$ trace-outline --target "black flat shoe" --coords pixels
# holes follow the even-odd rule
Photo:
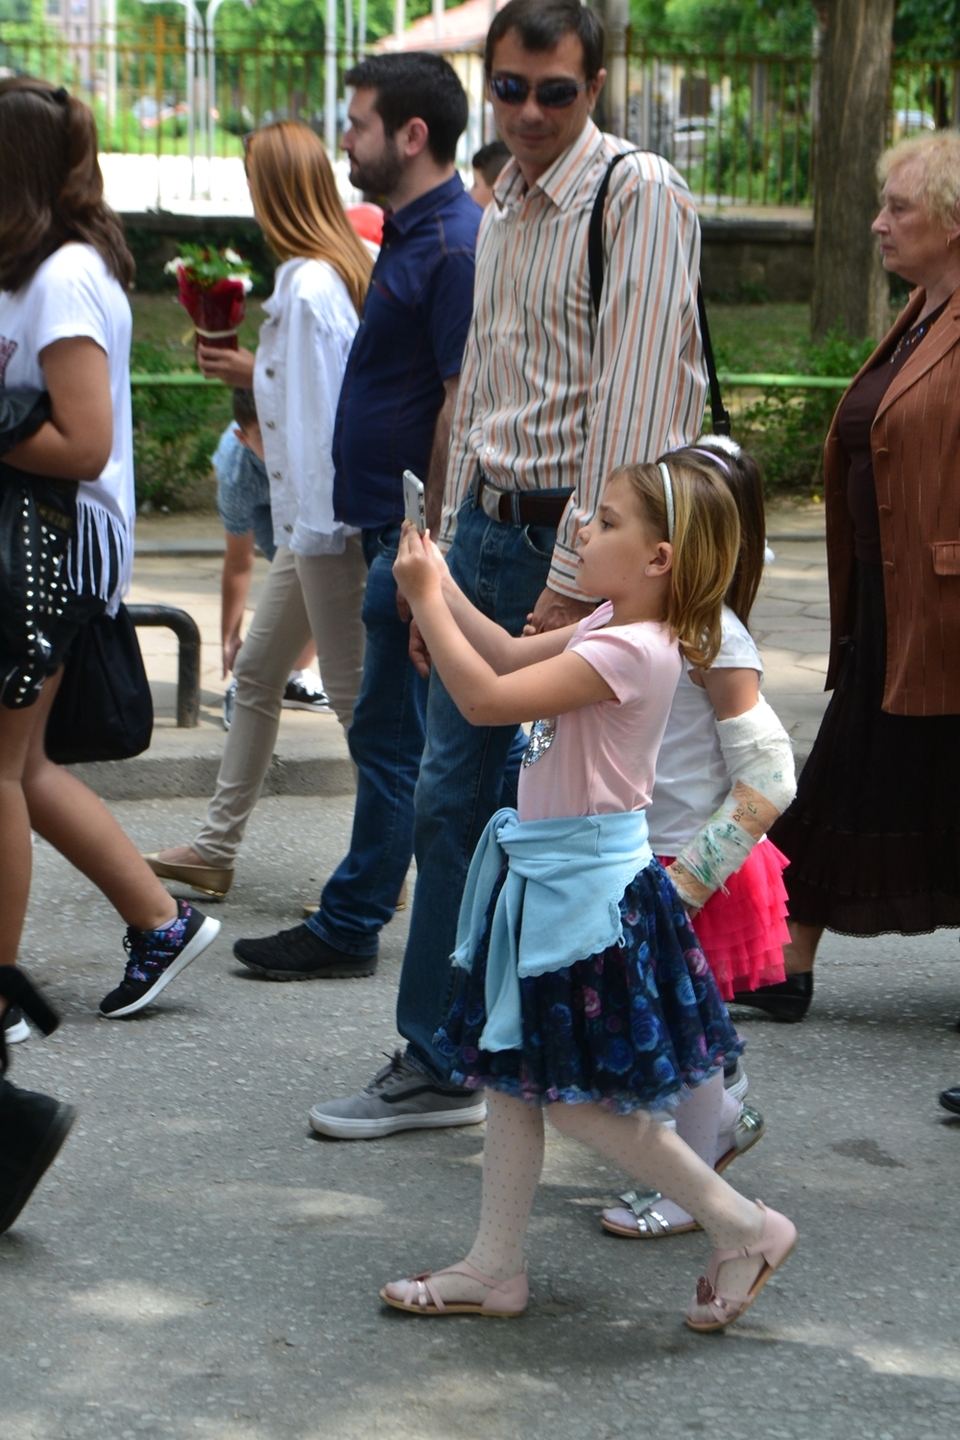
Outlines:
[[[939,1102],[942,1107],[951,1112],[960,1115],[960,1085],[941,1092],[939,1098]]]
[[[760,1010],[768,1014],[775,1020],[782,1023],[796,1023],[803,1020],[809,1008],[813,995],[813,971],[787,975],[783,983],[760,987],[750,992],[735,992],[732,1003]]]
[[[19,1089],[0,1075],[0,1234],[8,1229],[20,1213],[44,1173],[56,1156],[68,1133],[75,1117],[74,1107],[42,1094]]]
[[[0,1024],[0,1234],[8,1229],[18,1216],[44,1173],[56,1156],[70,1129],[76,1113],[73,1107],[46,1095],[17,1088],[6,1079],[7,1058],[3,1026]],[[59,1025],[59,1018],[23,972],[11,965],[0,968],[0,996],[19,1006],[46,1035],[52,1033]]]

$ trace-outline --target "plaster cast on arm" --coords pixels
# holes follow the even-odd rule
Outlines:
[[[733,787],[723,803],[679,854],[669,871],[682,900],[692,908],[701,908],[729,876],[741,868],[753,848],[794,797],[796,787],[794,761],[789,739],[774,711],[761,696],[756,706],[741,716],[716,722],[722,753]]]

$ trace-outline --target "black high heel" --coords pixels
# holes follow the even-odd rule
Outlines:
[[[8,1229],[23,1208],[45,1171],[56,1157],[75,1119],[75,1108],[50,1096],[17,1088],[5,1076],[7,1054],[2,1025],[0,1025],[0,1233]],[[45,1035],[52,1033],[59,1024],[59,1017],[21,970],[11,966],[0,966],[0,995],[23,1010]]]
[[[0,996],[8,1000],[11,1005],[17,1005],[34,1022],[44,1035],[52,1034],[59,1025],[60,1019],[24,972],[16,966],[0,966]],[[2,1025],[0,1025],[0,1075],[6,1071],[8,1064],[8,1054]]]
[[[785,981],[777,984],[759,987],[752,991],[736,992],[731,1003],[757,1009],[769,1014],[773,1019],[782,1023],[796,1023],[802,1021],[810,1007],[813,995],[813,971],[787,975]]]

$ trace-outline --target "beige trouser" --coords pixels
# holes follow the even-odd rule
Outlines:
[[[365,634],[361,614],[367,571],[359,536],[348,537],[343,555],[297,556],[288,547],[278,547],[235,667],[237,690],[232,723],[227,733],[216,789],[207,809],[205,823],[192,845],[204,864],[232,866],[274,750],[284,690],[292,666],[312,634],[315,641],[323,684],[332,706],[345,731],[349,728],[362,673]]]

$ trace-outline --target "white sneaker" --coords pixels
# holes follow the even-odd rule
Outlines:
[[[18,1005],[10,1005],[4,1015],[2,1021],[5,1039],[8,1044],[12,1044],[24,1042],[30,1038],[30,1030],[21,1010]]]

